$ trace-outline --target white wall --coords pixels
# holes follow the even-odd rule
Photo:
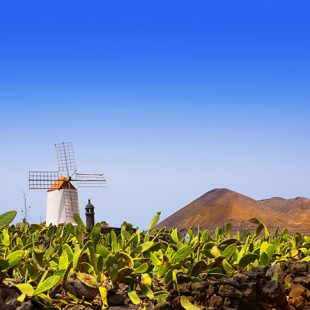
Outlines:
[[[79,213],[78,200],[78,195],[77,190],[73,189],[63,189],[59,190],[55,190],[47,193],[47,199],[46,222],[47,226],[51,224],[56,225],[63,223],[67,223],[72,222],[70,223],[76,224],[75,223],[72,217],[73,213]]]

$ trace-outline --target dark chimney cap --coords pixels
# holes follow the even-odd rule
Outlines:
[[[85,208],[86,209],[94,209],[94,205],[91,203],[90,199],[88,199],[88,203]]]

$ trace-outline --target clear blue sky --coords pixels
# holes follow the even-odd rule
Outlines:
[[[31,221],[35,222],[45,215],[46,192],[28,191],[28,170],[55,170],[54,142],[70,141],[74,143],[78,169],[85,172],[104,171],[109,186],[102,190],[80,190],[80,204],[82,211],[90,196],[96,208],[96,220],[105,220],[112,225],[119,225],[125,220],[144,229],[153,215],[160,210],[163,219],[213,187],[226,187],[258,199],[274,196],[292,197],[299,196],[310,196],[310,137],[310,37],[309,1],[120,1],[78,0],[72,1],[2,1],[0,5],[0,127],[1,145],[0,162],[1,180],[0,211],[23,209],[23,190],[31,207]]]

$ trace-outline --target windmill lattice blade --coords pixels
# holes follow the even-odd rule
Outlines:
[[[74,153],[73,146],[72,142],[64,142],[56,144],[55,145],[57,162],[59,173],[62,175],[69,176],[76,172],[76,167],[75,157]]]
[[[29,184],[29,189],[48,189],[58,180],[59,176],[59,172],[57,171],[29,171],[29,180],[28,178]]]
[[[76,180],[78,184],[79,187],[105,187],[106,181],[103,174],[90,174],[76,173]]]

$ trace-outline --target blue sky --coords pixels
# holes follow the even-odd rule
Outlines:
[[[105,220],[112,225],[119,225],[125,220],[144,229],[155,212],[161,210],[163,219],[213,187],[227,187],[258,199],[274,196],[293,197],[310,195],[309,179],[310,83],[310,22],[308,16],[310,5],[306,1],[117,1],[8,1],[0,3],[0,90],[1,180],[0,211],[23,208],[23,190],[31,207],[31,221],[35,222],[45,217],[46,192],[28,191],[27,178],[29,170],[56,170],[53,144],[67,140],[74,143],[78,169],[85,172],[104,171],[109,186],[102,190],[83,190],[79,191],[81,211],[90,197],[96,208],[96,220]]]

